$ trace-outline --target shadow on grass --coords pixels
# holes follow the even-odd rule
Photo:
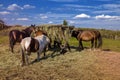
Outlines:
[[[63,55],[67,52],[68,52],[67,48],[61,50],[60,48],[53,48],[48,50],[53,52],[52,53],[45,56],[41,58],[40,59],[39,61],[36,59],[29,64],[35,64],[33,63],[40,62],[41,60],[45,60],[51,57],[52,58],[62,55]],[[77,47],[73,46],[70,46],[70,48],[80,52],[83,51]],[[84,47],[86,49],[90,49],[88,47]],[[71,52],[71,51],[70,50],[70,52]]]
[[[112,51],[109,49],[102,49],[102,51]]]
[[[45,60],[49,58],[50,57],[54,58],[54,57],[62,55],[64,55],[64,53],[68,52],[65,50],[63,50],[61,54],[61,49],[59,48],[53,48],[48,51],[54,51],[52,53],[45,56],[39,59],[39,61],[36,59],[29,64],[34,64],[34,63],[42,61],[40,60]]]
[[[79,47],[71,46],[71,49],[73,49],[80,52],[85,49],[91,49],[88,47],[84,47],[84,49],[80,49]]]

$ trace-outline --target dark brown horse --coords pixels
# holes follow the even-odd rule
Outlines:
[[[98,48],[102,46],[102,38],[100,32],[96,30],[76,30],[72,31],[72,37],[78,38],[77,39],[79,42],[79,50],[81,47],[82,51],[84,49],[83,46],[82,41],[91,41],[91,48],[96,47],[94,48]],[[98,44],[97,46],[97,42],[98,40]]]
[[[9,33],[9,41],[11,52],[13,52],[14,44],[15,46],[16,42],[20,43],[23,38],[28,37],[31,35],[32,31],[36,30],[35,29],[35,25],[31,25],[31,26],[21,31],[17,30],[11,30]]]

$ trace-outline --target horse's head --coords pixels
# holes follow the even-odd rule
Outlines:
[[[32,25],[23,30],[21,30],[27,33],[25,34],[31,35],[31,34],[35,29],[35,25]]]
[[[71,33],[72,38],[73,37],[77,37],[77,36],[79,33],[79,31],[77,30],[73,30]]]
[[[30,24],[32,25],[28,28],[32,31],[33,31],[37,28],[35,28],[35,23],[34,25]]]
[[[38,36],[43,35],[47,36],[47,32],[46,32],[42,30],[34,30],[34,37]]]
[[[71,35],[74,29],[74,26],[69,26],[69,32]]]

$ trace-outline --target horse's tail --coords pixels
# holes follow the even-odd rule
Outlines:
[[[13,51],[13,47],[15,43],[14,36],[13,35],[13,31],[10,31],[9,34],[9,44],[11,51],[12,53]]]
[[[100,33],[99,32],[98,41],[98,48],[101,47],[103,42],[102,41],[102,37]]]

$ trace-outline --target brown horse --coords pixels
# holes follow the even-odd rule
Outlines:
[[[34,32],[34,37],[41,35],[46,35],[47,37],[47,32],[46,32],[42,30],[37,30],[35,31]]]
[[[82,41],[91,41],[91,45],[92,43],[91,48],[96,47],[94,48],[98,48],[102,46],[102,38],[100,32],[96,30],[75,30],[73,31],[72,32],[72,37],[78,38],[77,39],[79,42],[79,50],[81,47],[82,51],[84,49],[83,46]],[[98,41],[98,46],[97,43],[97,39]]]
[[[28,37],[31,35],[32,31],[36,30],[35,29],[35,25],[31,25],[31,26],[21,31],[17,30],[11,30],[9,33],[9,41],[11,52],[13,52],[14,44],[15,46],[16,42],[20,43],[23,38]]]

